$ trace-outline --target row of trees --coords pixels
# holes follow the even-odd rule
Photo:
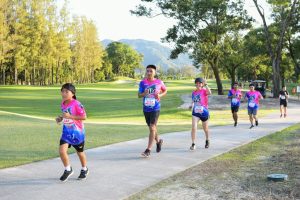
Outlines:
[[[267,25],[265,14],[263,8],[259,4],[257,0],[252,0],[262,20],[262,27],[254,29],[252,25],[255,20],[247,14],[247,9],[244,9],[244,0],[208,0],[186,1],[141,0],[142,4],[138,5],[135,10],[131,11],[134,15],[152,17],[159,15],[163,15],[170,18],[176,19],[177,24],[167,30],[167,35],[162,39],[175,45],[170,58],[175,58],[181,53],[188,52],[194,60],[197,67],[203,67],[207,71],[206,65],[213,72],[217,85],[219,94],[223,94],[223,88],[221,80],[221,74],[224,73],[231,77],[232,81],[239,79],[249,80],[259,77],[268,80],[272,79],[274,96],[278,96],[280,88],[283,83],[285,78],[291,78],[292,76],[297,80],[299,75],[300,52],[299,45],[299,22],[300,4],[299,0],[267,0],[272,9],[272,24]]]
[[[107,79],[121,75],[133,77],[135,68],[141,66],[142,56],[127,45],[116,43],[111,44],[105,50],[100,43],[96,27],[93,22],[85,17],[81,17],[75,16],[71,18],[67,6],[67,1],[65,1],[61,9],[58,9],[56,0],[0,0],[0,84],[22,84],[41,85],[56,84],[64,82],[70,82],[87,83]],[[116,55],[121,59],[116,59]]]

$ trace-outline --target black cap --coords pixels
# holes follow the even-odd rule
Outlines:
[[[196,78],[195,81],[195,85],[198,81],[200,83],[204,83],[206,81],[204,79],[199,77],[200,78]]]
[[[155,70],[156,70],[156,66],[152,64],[149,65],[145,68],[148,69],[146,68],[151,68]]]
[[[73,94],[73,98],[76,99],[76,94],[75,96],[76,91],[75,86],[71,83],[66,83],[62,86],[61,91],[64,89],[66,89],[72,92]]]
[[[254,84],[252,82],[251,84],[250,82],[249,87],[253,86],[254,88]]]

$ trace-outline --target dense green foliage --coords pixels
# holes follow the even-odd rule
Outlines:
[[[99,40],[97,29],[93,21],[89,20],[85,16],[80,17],[76,16],[70,19],[66,1],[61,9],[58,9],[56,0],[0,0],[0,84],[19,84],[42,85],[57,84],[65,82],[88,83],[99,81],[111,77],[111,60],[126,57],[127,61],[125,64],[121,62],[119,67],[124,68],[130,66],[125,75],[132,75],[134,71],[133,65],[139,66],[141,61],[139,56],[132,57],[137,53],[129,47],[117,57],[104,57],[107,55]]]
[[[272,80],[273,92],[274,96],[278,96],[279,91],[286,80],[297,80],[300,72],[298,50],[299,52],[299,18],[300,0],[268,0],[267,2],[271,8],[271,24],[266,23],[267,16],[265,10],[261,5],[261,1],[252,0],[262,20],[262,26],[254,30],[252,26],[254,20],[247,14],[247,10],[244,6],[245,1],[241,0],[236,1],[230,0],[169,1],[159,0],[141,0],[141,4],[137,6],[135,10],[131,11],[134,15],[151,17],[162,15],[175,19],[177,24],[170,28],[166,34],[164,40],[175,45],[170,57],[174,57],[183,52],[189,52],[194,59],[195,63],[198,67],[203,67],[205,76],[213,72],[215,78],[218,86],[218,93],[222,95],[223,91],[221,79],[222,74],[230,77],[232,81],[237,80],[242,80],[265,79],[268,81]],[[246,35],[248,31],[250,35]]]

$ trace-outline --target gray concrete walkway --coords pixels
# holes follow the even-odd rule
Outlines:
[[[211,145],[209,149],[204,149],[204,139],[202,131],[199,130],[198,139],[196,144],[198,148],[193,152],[189,151],[190,142],[190,131],[166,134],[162,136],[165,142],[161,153],[152,153],[151,158],[143,158],[139,155],[145,148],[147,142],[147,138],[130,141],[93,149],[86,151],[88,158],[88,165],[90,172],[88,179],[84,181],[80,181],[76,180],[80,170],[79,160],[76,155],[71,155],[71,161],[75,174],[65,183],[61,183],[58,179],[63,171],[62,163],[59,158],[38,162],[17,167],[9,168],[0,170],[0,200],[58,200],[62,199],[66,200],[89,199],[87,200],[116,199],[123,199],[145,188],[181,171],[196,165],[208,159],[269,134],[283,129],[295,123],[300,122],[300,109],[295,106],[290,106],[288,118],[284,119],[279,119],[279,112],[268,116],[259,120],[259,126],[249,130],[249,122],[242,122],[235,128],[231,126],[211,127]]]

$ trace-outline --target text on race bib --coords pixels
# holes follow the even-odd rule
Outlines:
[[[74,123],[75,122],[71,119],[69,119],[63,118],[63,124],[67,126],[72,126]]]
[[[232,102],[233,104],[237,104],[238,103],[238,99],[236,98],[232,98]]]
[[[281,96],[282,101],[283,100],[287,98],[285,96]]]
[[[195,114],[196,113],[201,113],[199,114],[203,113],[204,108],[202,107],[204,106],[195,106],[194,109]]]
[[[249,107],[254,108],[256,104],[253,102],[249,102],[249,105],[248,103]]]
[[[144,105],[148,107],[152,107],[155,106],[155,98],[145,98],[144,103]]]

